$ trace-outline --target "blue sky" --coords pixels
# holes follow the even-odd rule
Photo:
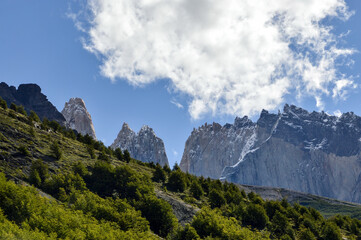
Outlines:
[[[336,62],[328,71],[335,70],[337,76],[323,88],[311,87],[318,85],[304,77],[311,72],[303,70],[294,75],[286,75],[302,79],[295,84],[300,84],[300,88],[292,88],[293,81],[284,81],[276,78],[269,82],[258,80],[267,75],[267,71],[258,76],[247,69],[257,68],[259,61],[263,64],[262,68],[284,66],[283,60],[290,58],[290,53],[285,52],[278,60],[274,53],[270,51],[271,61],[267,57],[267,48],[275,47],[284,50],[282,42],[271,42],[275,39],[264,39],[270,45],[259,54],[248,53],[247,67],[243,71],[242,58],[236,58],[231,51],[228,59],[223,54],[231,49],[237,54],[246,50],[230,43],[228,48],[211,41],[206,41],[210,33],[217,35],[220,29],[206,16],[199,16],[199,12],[192,18],[186,30],[175,21],[166,21],[157,14],[154,21],[156,28],[146,23],[139,29],[138,38],[130,39],[123,30],[127,28],[136,29],[131,25],[124,25],[124,18],[119,25],[110,24],[101,19],[102,14],[109,14],[110,18],[116,22],[118,15],[112,11],[108,12],[97,0],[88,2],[95,4],[89,7],[87,1],[48,1],[2,0],[0,4],[0,81],[16,86],[22,83],[37,83],[55,106],[61,111],[66,101],[73,96],[83,98],[92,117],[98,139],[108,145],[112,143],[121,128],[123,122],[127,122],[133,130],[138,131],[144,123],[151,126],[159,137],[164,140],[168,157],[171,165],[176,161],[180,162],[185,142],[192,130],[206,122],[232,123],[236,115],[249,114],[255,121],[261,108],[267,108],[276,111],[285,103],[293,103],[310,111],[322,109],[332,114],[337,110],[343,112],[352,111],[361,116],[360,97],[361,54],[356,51],[361,51],[361,0],[346,0],[347,7],[355,13],[346,21],[332,17],[321,20],[324,25],[333,26],[332,34],[340,49],[354,49],[352,54],[344,58],[330,58]],[[230,9],[219,6],[210,6],[206,5],[184,4],[184,12],[191,12],[199,8],[217,12],[220,16]],[[161,28],[164,24],[180,34],[168,42],[170,46],[158,48],[154,47],[162,39],[169,37]],[[239,94],[244,89],[258,87],[252,82],[260,82],[265,91],[258,91],[255,98],[247,92]],[[345,79],[344,83],[348,83],[347,94],[343,88],[334,97],[335,81]],[[258,41],[260,35],[257,28],[242,28],[246,37],[251,36]],[[131,13],[131,4],[118,7],[114,1],[106,0],[113,9],[123,10],[126,6]],[[257,7],[247,6],[258,20],[263,12]],[[329,53],[327,48],[319,52],[312,48],[309,55],[316,54],[316,58]],[[105,34],[108,25],[112,33],[105,39],[100,38]],[[316,67],[310,76],[314,78],[322,69]],[[168,4],[157,8],[171,10],[175,7]],[[300,26],[299,22],[282,22],[294,27]],[[128,66],[133,67],[139,76],[132,76]],[[91,10],[94,16],[84,15],[85,7]],[[119,59],[115,53],[128,53]],[[250,22],[256,26],[263,23],[257,21]],[[301,55],[308,51],[302,45]],[[322,103],[316,104],[316,97],[320,97]],[[295,38],[290,30],[290,42]],[[221,32],[221,36],[228,36],[229,32]],[[194,46],[187,52],[185,46]],[[198,55],[198,48],[202,48],[202,54]],[[258,46],[250,45],[248,49],[254,47],[257,51]],[[181,54],[185,54],[184,58],[176,58]],[[231,60],[228,64],[222,64],[225,60]],[[122,34],[112,36],[119,30]],[[145,62],[137,55],[139,51]],[[306,29],[301,20],[302,30]],[[130,76],[125,80],[121,75]],[[243,82],[238,90],[238,82]],[[211,46],[220,52],[212,51]],[[198,31],[207,28],[207,32]],[[234,39],[231,32],[229,39]],[[250,78],[255,75],[256,81]],[[245,27],[240,23],[237,27]],[[178,74],[179,69],[185,70]],[[243,37],[238,34],[238,40]],[[346,36],[340,38],[340,33]],[[173,45],[179,46],[174,50]],[[330,91],[325,95],[324,90]],[[292,57],[293,61],[300,61]]]

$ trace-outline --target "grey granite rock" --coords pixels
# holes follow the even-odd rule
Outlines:
[[[122,128],[111,146],[112,149],[119,148],[123,150],[127,149],[132,157],[136,159],[140,160],[144,162],[149,162],[158,163],[163,166],[165,165],[169,165],[163,141],[155,135],[153,129],[148,126],[144,125],[137,134],[129,127],[127,123],[124,123]]]
[[[87,110],[84,101],[80,98],[71,98],[67,103],[66,101],[64,108],[61,113],[62,113],[66,120],[66,125],[70,128],[75,130],[83,135],[87,134],[95,139],[96,139],[96,136],[94,127],[92,121],[91,116]]]
[[[224,179],[236,183],[263,186],[280,187],[347,201],[361,202],[361,140],[361,118],[352,113],[346,113],[339,117],[329,115],[323,112],[309,112],[301,108],[286,104],[282,113],[273,114],[263,110],[258,121],[254,123],[246,118],[236,118],[235,123],[222,126],[218,124],[206,125],[194,130],[187,141],[180,166],[183,171],[187,171],[194,174]]]

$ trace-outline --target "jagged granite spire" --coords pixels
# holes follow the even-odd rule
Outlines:
[[[256,124],[246,118],[236,118],[234,124],[227,124],[223,126],[216,124],[203,126],[193,131],[187,141],[180,165],[181,169],[193,174],[225,179],[232,182],[243,184],[278,187],[290,189],[348,201],[361,202],[361,118],[353,113],[344,113],[341,117],[332,116],[324,112],[311,112],[293,105],[286,104],[282,113],[274,114],[263,110]]]
[[[87,134],[95,139],[96,139],[95,129],[94,128],[91,117],[86,108],[84,101],[80,98],[72,98],[67,102],[66,102],[63,111],[62,109],[62,113],[66,120],[66,125],[70,128],[75,130],[83,135]]]
[[[146,125],[143,126],[137,134],[131,129],[127,123],[124,123],[121,129],[116,138],[111,146],[112,149],[119,148],[123,150],[127,149],[132,157],[136,159],[140,160],[144,162],[149,162],[158,163],[163,166],[165,165],[169,165],[163,141],[155,135],[153,129]]]

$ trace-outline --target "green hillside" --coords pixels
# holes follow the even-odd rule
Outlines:
[[[0,200],[0,239],[184,239],[343,239],[361,239],[361,221],[345,216],[329,216],[327,220],[317,210],[296,203],[291,205],[284,199],[280,201],[266,201],[252,192],[247,194],[234,184],[194,176],[183,172],[176,166],[171,169],[157,165],[143,163],[129,157],[129,153],[111,149],[87,136],[76,135],[73,131],[65,129],[55,122],[50,122],[45,119],[41,122],[34,113],[27,115],[21,107],[12,105],[10,110],[0,100]],[[325,204],[321,204],[324,213],[329,212]],[[315,202],[305,203],[315,207]]]

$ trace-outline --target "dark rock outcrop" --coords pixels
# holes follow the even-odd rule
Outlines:
[[[3,81],[0,85],[0,95],[7,103],[9,105],[14,102],[17,105],[22,105],[27,112],[29,113],[31,110],[37,113],[37,114],[41,119],[46,118],[50,120],[55,120],[64,126],[65,123],[65,119],[63,116],[56,108],[52,103],[48,101],[47,97],[42,93],[41,94],[41,89],[38,85],[34,84],[20,84],[17,90],[14,86],[9,86],[5,83]]]
[[[352,113],[346,113],[339,117],[329,115],[323,112],[310,112],[295,106],[290,106],[286,104],[282,113],[273,114],[263,110],[257,123],[250,122],[247,118],[236,118],[235,123],[220,127],[216,124],[203,126],[193,131],[187,142],[180,166],[183,171],[187,171],[193,174],[225,179],[232,182],[251,185],[279,187],[347,201],[361,202],[361,118]]]
[[[132,157],[136,159],[140,160],[144,162],[149,162],[158,163],[163,166],[165,165],[169,165],[163,141],[155,135],[153,129],[148,126],[144,125],[138,133],[136,133],[131,129],[129,127],[127,123],[124,123],[121,130],[111,146],[112,149],[119,148],[123,150],[127,149]]]
[[[61,113],[62,113],[66,120],[66,125],[70,128],[75,130],[83,135],[87,134],[95,139],[96,139],[95,129],[94,128],[91,117],[86,108],[84,101],[80,98],[71,98],[68,103],[66,101],[64,108]]]

